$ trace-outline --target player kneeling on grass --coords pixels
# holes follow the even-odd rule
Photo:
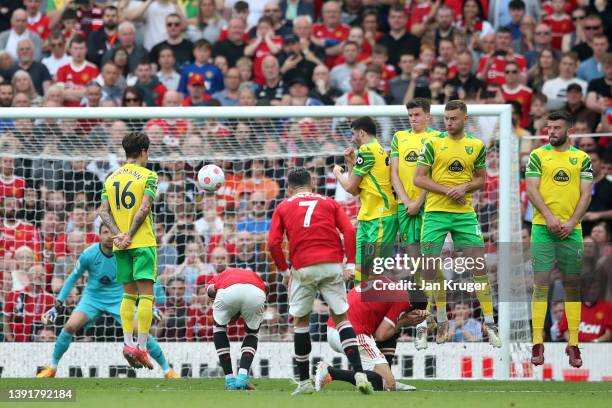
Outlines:
[[[257,349],[259,328],[263,319],[265,308],[267,287],[263,280],[254,272],[249,270],[236,268],[228,268],[216,276],[207,284],[207,293],[210,299],[214,299],[213,306],[214,332],[213,337],[220,364],[225,374],[225,385],[227,390],[238,390],[250,388],[248,373]],[[240,363],[238,375],[234,376],[230,351],[230,345],[227,333],[227,324],[235,320],[240,316],[244,319],[245,327],[245,336],[242,342]]]
[[[355,269],[356,235],[355,230],[341,206],[333,199],[312,192],[313,188],[311,175],[305,168],[297,168],[288,173],[288,192],[290,197],[278,205],[273,215],[270,229],[268,247],[277,267],[284,277],[284,285],[291,279],[290,288],[289,312],[294,319],[294,341],[295,359],[299,373],[298,386],[292,395],[309,394],[315,392],[310,376],[309,360],[312,346],[309,333],[310,315],[318,290],[328,305],[334,322],[338,331],[342,348],[354,370],[350,375],[360,392],[368,395],[374,390],[363,371],[355,333],[346,315],[348,307],[342,264],[346,252],[347,266],[345,274],[352,275]],[[286,233],[293,270],[289,275],[289,266],[286,261],[282,247],[283,238]],[[343,233],[344,245],[338,232]]]
[[[56,305],[43,315],[43,323],[54,323],[58,313],[63,307],[63,303],[76,283],[87,270],[88,276],[84,291],[80,301],[59,334],[55,344],[50,365],[42,370],[36,377],[43,378],[54,377],[60,360],[68,349],[73,339],[74,334],[86,324],[95,322],[102,313],[106,313],[112,316],[117,322],[121,324],[120,309],[123,296],[123,289],[122,284],[116,280],[116,262],[113,252],[113,237],[108,227],[101,225],[100,230],[100,243],[93,244],[81,254],[73,271],[66,280],[57,298]],[[164,355],[157,342],[153,337],[148,337],[147,347],[151,356],[160,366],[164,372],[166,378],[179,378],[178,374],[171,369]],[[143,367],[134,361],[130,364],[135,368]]]
[[[427,318],[426,303],[417,305],[418,309],[409,302],[407,292],[399,290],[375,290],[370,281],[354,288],[348,293],[348,318],[356,333],[363,367],[368,378],[376,391],[414,391],[415,387],[396,382],[387,359],[377,346],[377,342],[384,342],[394,337],[400,328],[406,326],[415,326]],[[318,392],[328,383],[334,380],[344,381],[354,383],[350,371],[335,368],[324,362],[320,362],[317,367],[315,378],[315,388]],[[327,339],[330,346],[335,352],[342,352],[338,328],[333,325],[331,318],[327,323]],[[387,280],[387,278],[377,278],[377,280]]]

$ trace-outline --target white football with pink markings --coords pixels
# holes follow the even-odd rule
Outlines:
[[[199,187],[204,190],[209,192],[213,192],[222,186],[225,181],[225,176],[223,170],[219,167],[215,165],[211,164],[203,166],[199,171],[197,179]]]

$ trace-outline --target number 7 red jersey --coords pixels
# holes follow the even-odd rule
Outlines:
[[[279,270],[283,271],[289,269],[282,248],[283,239],[285,232],[289,245],[290,260],[293,268],[298,269],[318,263],[342,263],[346,252],[347,263],[355,263],[356,241],[356,234],[355,230],[340,204],[331,198],[313,193],[299,193],[285,200],[278,205],[273,214],[268,240],[268,248]],[[342,233],[344,240],[343,244],[338,230]]]

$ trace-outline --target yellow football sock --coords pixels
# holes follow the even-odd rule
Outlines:
[[[441,269],[437,267],[436,274],[436,281],[439,285],[439,289],[433,291],[433,294],[437,310],[438,320],[442,317],[442,315],[446,316],[446,308],[447,304],[446,297],[446,292],[444,284],[445,278],[443,273]]]
[[[138,309],[137,313],[138,317],[138,334],[148,334],[150,330],[152,322],[153,295],[138,295]]]
[[[565,312],[568,324],[569,339],[568,344],[573,346],[578,345],[578,336],[581,317],[581,305],[579,293],[579,289],[573,288],[566,288]]]
[[[120,308],[120,315],[123,333],[128,334],[133,334],[134,330],[134,310],[136,302],[138,297],[136,294],[132,294],[124,293],[123,296]]]
[[[545,318],[547,310],[548,293],[549,287],[546,285],[540,285],[534,284],[531,306],[532,308],[532,322],[533,340],[533,344],[539,344],[543,343],[543,334]]]
[[[492,324],[493,320],[493,309],[492,294],[492,290],[488,276],[486,275],[474,275],[474,282],[479,284],[484,285],[484,289],[476,291],[476,295],[481,307],[483,315],[485,316],[485,321],[489,320]]]

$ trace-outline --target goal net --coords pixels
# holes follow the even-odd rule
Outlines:
[[[212,312],[202,287],[224,265],[252,268],[270,285],[270,296],[260,334],[260,360],[281,350],[289,358],[281,364],[291,370],[292,324],[288,315],[287,293],[266,249],[266,240],[272,210],[286,195],[286,176],[290,168],[303,165],[315,175],[317,192],[337,199],[355,223],[360,202],[341,188],[331,172],[335,164],[344,165],[343,153],[350,141],[350,120],[368,114],[377,120],[380,141],[389,149],[393,132],[409,128],[404,106],[375,107],[352,106],[346,107],[186,108],[94,108],[36,108],[4,110],[0,115],[1,178],[0,196],[3,220],[0,251],[3,275],[0,295],[6,307],[10,294],[34,282],[40,291],[51,295],[35,308],[26,303],[12,304],[18,322],[10,326],[18,332],[10,333],[3,341],[52,341],[80,300],[88,274],[79,279],[66,301],[66,306],[54,325],[42,325],[41,314],[49,307],[75,265],[81,252],[96,241],[100,221],[96,216],[104,178],[124,162],[121,140],[128,131],[142,131],[151,138],[150,165],[159,175],[158,191],[153,213],[158,241],[159,267],[154,300],[164,319],[154,323],[152,333],[172,350],[181,350],[181,343],[206,342],[212,347]],[[434,342],[426,352],[416,352],[412,345],[413,328],[404,329],[399,339],[397,364],[392,368],[399,377],[455,378],[473,355],[474,372],[486,369],[488,359],[496,360],[496,377],[506,375],[511,361],[520,362],[528,357],[525,344],[530,340],[530,296],[532,283],[527,260],[522,260],[519,140],[511,131],[509,105],[470,105],[467,132],[483,140],[487,148],[487,179],[484,190],[474,194],[473,202],[486,243],[487,272],[493,287],[495,313],[505,345],[501,352],[489,348],[481,329],[477,334],[477,341],[466,348],[467,339],[457,334],[453,343],[438,347]],[[103,314],[90,325],[76,333],[75,342],[121,342],[121,331],[111,316]],[[322,301],[316,301],[310,327],[314,355],[329,353],[325,344],[326,322],[330,314]],[[196,186],[196,174],[203,164],[215,163],[225,170],[226,182],[216,193],[205,193]],[[469,304],[469,316],[479,328],[483,317],[475,295],[457,290],[447,292],[449,320],[455,318],[454,304],[460,301]],[[433,106],[431,128],[443,130],[442,106]],[[242,330],[237,326],[229,329],[230,340],[239,340]],[[450,241],[445,245],[444,256],[457,256]],[[265,347],[266,342],[286,342],[272,348]],[[216,367],[216,356],[212,354],[208,366]],[[452,279],[456,271],[444,270],[445,276]],[[339,356],[334,356],[336,364],[347,363]]]

